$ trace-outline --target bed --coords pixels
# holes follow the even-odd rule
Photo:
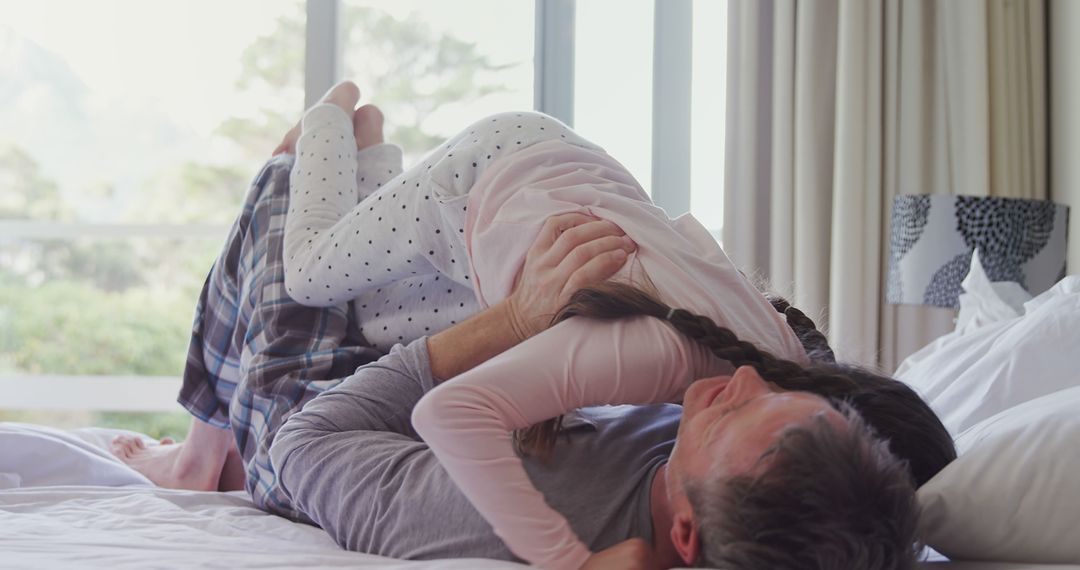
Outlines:
[[[954,560],[928,549],[922,570],[1080,570],[1080,450],[1080,352],[1080,276],[1066,278],[1052,290],[1022,304],[1003,301],[989,283],[965,282],[971,297],[958,329],[905,361],[897,375],[927,398],[956,438],[962,457],[919,490],[929,542]],[[107,443],[119,431],[98,428],[64,431],[27,424],[0,424],[0,568],[255,568],[510,569],[524,566],[501,561],[466,559],[409,562],[341,550],[321,530],[258,511],[244,494],[161,490],[106,452]]]
[[[0,491],[0,553],[0,568],[109,568],[115,570],[157,568],[308,568],[446,569],[507,570],[526,566],[500,561],[469,559],[410,562],[340,550],[322,530],[269,515],[253,507],[244,494],[178,491],[156,488],[125,488],[98,486],[57,486]],[[1043,570],[1076,568],[1080,566],[930,561],[921,564],[925,569],[958,570]]]

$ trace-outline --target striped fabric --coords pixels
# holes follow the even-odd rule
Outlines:
[[[208,276],[197,304],[179,402],[201,421],[233,431],[246,468],[247,490],[260,508],[295,519],[303,520],[279,488],[268,454],[273,438],[284,421],[314,396],[336,385],[359,366],[379,358],[382,354],[368,346],[351,323],[348,303],[326,308],[302,307],[287,296],[283,280],[282,241],[288,202],[292,155],[279,155],[266,164],[256,177],[223,249]]]

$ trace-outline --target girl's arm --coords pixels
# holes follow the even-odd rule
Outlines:
[[[513,447],[510,432],[585,406],[607,404],[645,404],[680,400],[687,385],[694,379],[705,376],[717,369],[720,362],[662,321],[645,316],[614,321],[600,321],[576,318],[565,321],[429,392],[415,407],[412,418],[415,429],[429,445],[457,485],[515,554],[543,568],[578,570],[591,553],[573,533],[566,519],[547,505],[542,495],[532,486]]]

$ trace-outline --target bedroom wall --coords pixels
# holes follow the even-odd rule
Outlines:
[[[1073,0],[1049,0],[1050,58],[1050,199],[1070,206],[1068,269],[1069,274],[1080,274],[1080,103],[1080,13],[1080,2]]]

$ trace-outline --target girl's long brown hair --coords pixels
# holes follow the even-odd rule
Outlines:
[[[935,414],[915,392],[899,381],[856,367],[837,364],[824,336],[807,316],[784,300],[774,297],[769,300],[777,310],[785,315],[789,325],[803,343],[813,363],[807,366],[779,358],[741,339],[732,331],[703,316],[675,308],[668,320],[670,307],[638,288],[622,283],[609,282],[578,291],[553,319],[553,324],[572,317],[614,319],[643,315],[669,321],[674,328],[711,351],[716,357],[729,362],[736,367],[747,365],[754,367],[761,376],[784,390],[810,392],[824,397],[837,407],[843,402],[850,404],[880,436],[890,442],[890,450],[908,463],[916,484],[921,485],[957,456],[952,439]],[[561,431],[561,416],[515,432],[515,444],[524,455],[549,456]]]

